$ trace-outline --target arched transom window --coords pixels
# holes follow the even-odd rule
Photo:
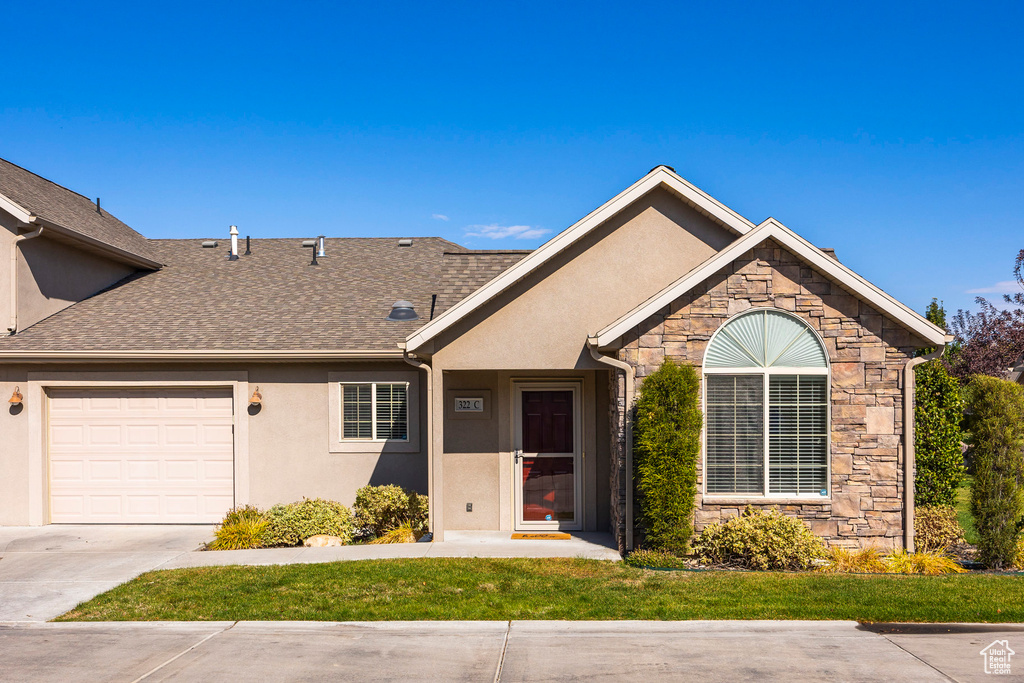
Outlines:
[[[786,497],[828,497],[829,456],[829,411],[828,360],[824,347],[815,332],[796,316],[771,309],[758,309],[738,315],[720,328],[712,337],[704,359],[706,426],[705,492],[710,495]]]

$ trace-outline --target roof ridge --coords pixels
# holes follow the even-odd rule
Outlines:
[[[488,255],[511,254],[515,255],[522,254],[530,254],[535,250],[527,249],[516,250],[512,249],[502,250],[503,249],[488,250],[472,250],[468,249],[463,251],[454,252],[444,251],[444,255],[462,256],[483,255]]]

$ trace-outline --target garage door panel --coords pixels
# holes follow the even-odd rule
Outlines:
[[[163,523],[217,522],[233,504],[233,423],[231,391],[227,389],[100,388],[50,391],[50,419],[51,522],[104,523],[120,522]]]

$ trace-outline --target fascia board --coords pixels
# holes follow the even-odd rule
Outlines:
[[[81,233],[37,216],[33,216],[31,223],[42,226],[51,231],[57,233],[66,238],[89,246],[116,259],[137,267],[141,267],[156,270],[162,268],[163,264],[114,246],[108,243],[85,235]]]
[[[945,343],[946,332],[821,251],[774,219],[769,219],[666,288],[596,334],[598,347],[608,347],[628,331],[699,284],[729,263],[768,238],[773,238],[806,262],[929,343],[940,345]]]
[[[0,208],[14,216],[14,218],[23,223],[30,223],[35,217],[32,213],[9,198],[4,195],[0,194]]]
[[[501,274],[410,335],[406,341],[407,348],[411,353],[517,282],[649,192],[662,185],[666,186],[715,218],[725,226],[742,235],[753,229],[752,223],[667,169],[660,166],[565,230]]]

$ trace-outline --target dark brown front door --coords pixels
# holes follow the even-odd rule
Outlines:
[[[518,521],[525,526],[546,526],[572,528],[577,522],[577,475],[575,393],[572,389],[524,389],[520,393],[520,449],[517,472],[518,480],[521,484]]]

